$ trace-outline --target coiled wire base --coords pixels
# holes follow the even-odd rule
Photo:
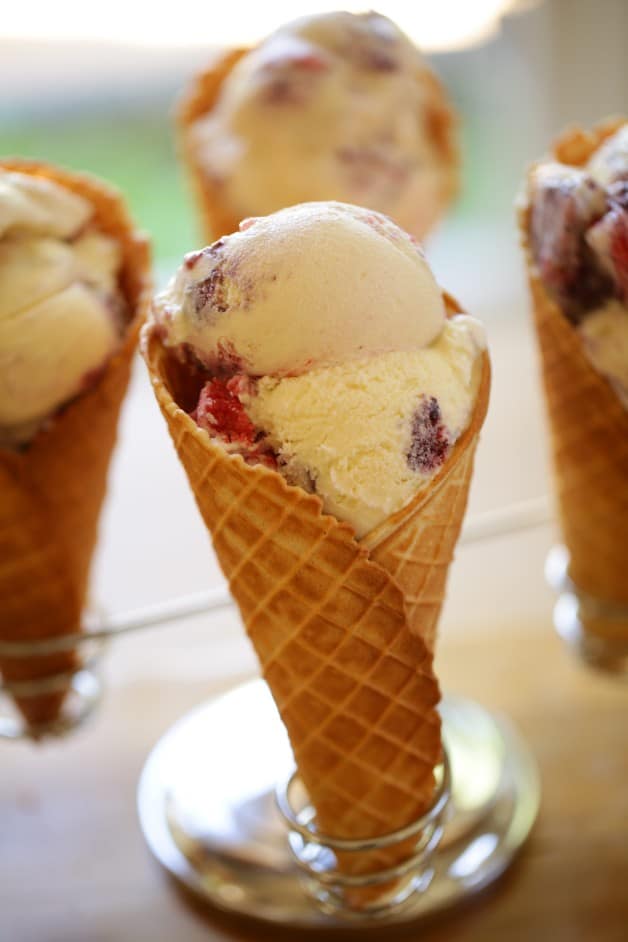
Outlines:
[[[442,765],[436,769],[436,785],[432,805],[424,815],[406,827],[371,839],[337,839],[317,831],[314,810],[296,772],[277,786],[276,800],[287,830],[288,843],[295,860],[303,886],[324,912],[349,919],[354,913],[360,920],[366,911],[372,917],[385,916],[393,909],[398,911],[412,894],[426,892],[434,876],[432,857],[443,836],[448,805],[451,795],[451,776],[448,755],[445,749]],[[360,860],[373,859],[373,852],[386,851],[385,856],[396,862],[378,869],[371,866],[366,873],[360,873]]]
[[[331,928],[388,926],[412,921],[454,905],[493,882],[507,868],[529,834],[538,810],[539,784],[535,763],[524,743],[510,724],[469,700],[445,696],[441,709],[446,754],[430,811],[404,830],[367,841],[338,841],[319,833],[306,795],[293,771],[294,763],[287,736],[269,692],[263,681],[253,681],[193,710],[176,723],[157,744],[146,762],[138,788],[138,808],[141,827],[151,851],[173,877],[211,906],[275,924],[306,928]],[[338,861],[386,847],[403,847],[403,858],[373,874],[358,875]]]

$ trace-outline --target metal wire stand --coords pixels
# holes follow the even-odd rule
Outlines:
[[[81,652],[75,670],[51,674],[39,679],[0,683],[0,722],[0,739],[9,740],[65,735],[82,724],[99,702],[103,690],[99,669],[100,661],[107,644],[144,629],[150,628],[229,608],[234,604],[226,584],[122,613],[91,612],[86,614],[82,631],[36,641],[0,641],[0,658],[35,658],[62,652]],[[524,531],[547,523],[552,518],[549,498],[541,497],[479,514],[466,520],[459,545],[482,542],[514,532]],[[11,705],[11,697],[27,698],[39,696],[57,690],[68,690],[60,716],[54,723],[39,727],[27,726]]]

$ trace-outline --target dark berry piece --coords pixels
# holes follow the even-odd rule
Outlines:
[[[218,378],[213,378],[204,385],[201,391],[196,409],[191,416],[200,427],[228,442],[236,442],[242,444],[252,444],[256,436],[256,429],[246,413],[237,393],[237,387],[230,387],[231,381],[226,382]]]
[[[361,66],[365,69],[372,71],[383,72],[395,72],[398,68],[398,62],[396,57],[387,50],[374,48],[364,50],[360,60]]]
[[[213,270],[208,277],[190,287],[195,312],[198,314],[208,306],[212,312],[223,313],[228,309],[225,286],[225,278],[222,267],[218,265]]]
[[[613,229],[611,237],[611,257],[615,279],[620,295],[624,300],[628,300],[628,212],[620,210],[613,210],[611,214],[613,218]]]
[[[422,396],[418,407],[414,414],[412,419],[410,448],[406,454],[407,463],[411,470],[426,474],[433,473],[443,464],[450,448],[450,441],[448,432],[443,422],[439,403],[435,397]]]
[[[587,243],[585,237],[588,229],[602,217],[607,207],[606,195],[591,177],[556,180],[541,187],[535,196],[531,217],[531,239],[533,255],[538,267],[541,279],[569,319],[576,324],[589,312],[614,294],[613,280],[600,265],[598,258]]]

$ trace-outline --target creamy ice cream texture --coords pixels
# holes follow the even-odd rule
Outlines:
[[[192,417],[227,449],[252,462],[261,462],[283,474],[287,481],[320,495],[326,511],[351,524],[360,537],[407,504],[441,467],[452,446],[469,423],[478,386],[484,337],[480,323],[465,315],[447,318],[443,298],[418,244],[380,214],[339,203],[312,203],[287,209],[270,217],[245,221],[242,230],[187,258],[169,287],[156,301],[155,316],[164,342],[177,355],[209,371]]]
[[[229,363],[240,365],[250,376],[295,374],[317,366],[330,366],[360,357],[427,345],[440,333],[446,317],[440,291],[417,243],[382,215],[339,203],[314,203],[297,206],[263,218],[243,221],[239,231],[196,253],[190,254],[159,302],[170,345],[187,343],[210,370]],[[417,307],[424,313],[416,317]]]
[[[529,176],[527,199],[530,208],[529,219],[531,252],[538,275],[580,335],[584,350],[594,368],[609,380],[623,404],[628,408],[628,123],[604,142],[582,168],[550,162],[536,166]]]
[[[445,159],[434,106],[435,81],[414,45],[390,20],[374,12],[356,15],[340,11],[302,18],[281,28],[237,63],[223,85],[219,99],[210,113],[197,121],[190,133],[200,164],[222,188],[237,217],[266,214],[303,201],[335,199],[367,206],[386,213],[407,229],[422,236],[442,210],[444,178],[452,173],[450,152]]]
[[[0,170],[0,444],[11,445],[27,442],[51,413],[86,388],[120,341],[122,308],[116,279],[121,259],[118,243],[91,226],[93,211],[89,202],[52,181],[28,175]]]

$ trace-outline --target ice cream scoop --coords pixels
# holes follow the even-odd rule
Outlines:
[[[88,222],[92,214],[92,209],[87,201],[77,194],[70,191],[54,181],[3,169],[0,173],[0,237],[13,233],[27,233],[54,236],[62,239],[74,237]]]
[[[93,209],[85,199],[49,180],[0,170],[0,443],[16,444],[28,441],[48,416],[87,386],[121,341],[121,301],[117,283],[121,257],[116,240],[89,227]]]
[[[166,344],[174,346],[186,345],[200,362],[212,370],[239,368],[251,375],[286,375],[386,352],[417,349],[430,343],[441,331],[446,318],[441,293],[418,244],[383,215],[352,206],[333,203],[308,203],[265,217],[244,221],[239,232],[222,238],[206,249],[189,254],[159,302],[158,312]]]
[[[529,210],[526,216],[533,266],[542,283],[581,336],[583,348],[593,367],[608,379],[624,404],[628,404],[628,239],[628,124],[624,124],[605,140],[581,167],[550,160],[539,164],[529,174],[526,199]]]
[[[458,160],[451,109],[442,88],[412,42],[390,20],[374,12],[356,15],[346,12],[335,12],[306,17],[287,24],[237,60],[222,83],[217,97],[184,128],[185,146],[204,183],[217,188],[216,196],[235,221],[249,215],[267,214],[304,201],[333,199],[368,206],[391,216],[402,226],[422,238],[434,224],[457,189]],[[202,94],[203,80],[198,84],[198,94]]]
[[[201,390],[193,417],[230,451],[277,469],[288,481],[320,496],[327,511],[352,525],[360,537],[407,504],[444,463],[451,448],[469,423],[478,387],[484,338],[480,323],[465,315],[447,318],[443,297],[418,245],[388,219],[370,211],[339,203],[310,203],[244,223],[242,231],[222,239],[206,250],[188,255],[169,288],[156,300],[155,313],[163,344],[210,375]]]

